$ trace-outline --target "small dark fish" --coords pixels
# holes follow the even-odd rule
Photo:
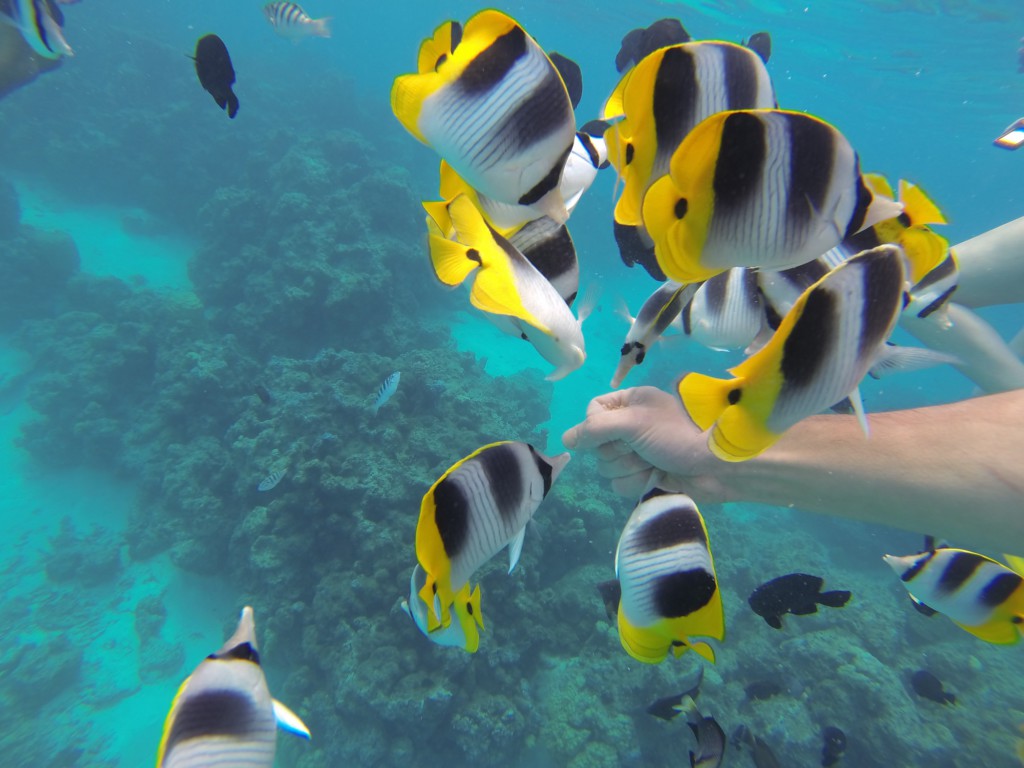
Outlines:
[[[266,387],[258,383],[254,388],[254,392],[263,404],[269,404],[272,402],[273,398],[271,394]]]
[[[738,749],[742,746],[748,747],[751,751],[751,756],[756,768],[781,768],[781,764],[776,757],[773,752],[763,740],[753,734],[747,726],[742,724],[733,731],[731,739],[734,746]]]
[[[725,732],[713,717],[704,717],[697,721],[688,723],[698,742],[697,751],[690,751],[689,755],[691,768],[718,768],[722,763],[726,742]]]
[[[699,695],[705,669],[701,666],[696,683],[690,689],[679,694],[660,698],[647,707],[647,713],[664,720],[669,721],[681,714],[695,708],[694,701]]]
[[[235,83],[235,72],[227,49],[224,43],[217,35],[210,34],[198,39],[194,59],[197,76],[203,88],[210,93],[219,107],[226,110],[229,118],[233,119],[239,110],[239,100],[230,87]]]
[[[603,602],[608,619],[613,622],[617,621],[618,608],[621,597],[621,583],[616,579],[598,583],[596,587],[600,594]]]
[[[649,27],[631,30],[622,40],[621,46],[615,61],[617,71],[622,73],[634,66],[652,52],[661,48],[677,44],[689,42],[692,38],[677,19],[665,18],[652,23]]]
[[[823,739],[824,743],[823,748],[821,765],[825,768],[833,765],[838,761],[845,751],[846,747],[846,736],[842,730],[834,726],[828,726],[823,729]]]
[[[759,32],[754,34],[748,39],[741,44],[757,53],[764,63],[767,64],[771,56],[772,46],[771,35],[767,32]]]
[[[851,597],[851,592],[843,590],[820,592],[825,580],[821,577],[800,573],[793,573],[776,578],[758,587],[748,599],[749,606],[772,627],[776,629],[782,629],[781,617],[785,614],[806,615],[817,613],[817,604],[838,608],[843,607]]]
[[[918,670],[912,674],[911,684],[916,694],[922,697],[943,705],[951,704],[956,705],[956,695],[945,691],[943,683],[933,674],[925,670]]]
[[[784,692],[785,688],[775,681],[769,680],[761,680],[750,683],[745,687],[746,701],[755,701],[768,699]]]

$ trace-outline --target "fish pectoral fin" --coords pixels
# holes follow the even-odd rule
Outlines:
[[[854,388],[848,396],[851,405],[866,438],[870,436],[869,426],[867,420],[860,392],[859,386]]]
[[[708,643],[702,642],[690,643],[685,646],[674,646],[673,651],[674,655],[678,657],[685,651],[687,647],[695,652],[703,658],[712,663],[716,663],[716,657],[714,649]]]
[[[481,266],[479,256],[474,257],[477,251],[460,243],[434,234],[429,236],[429,247],[431,262],[437,278],[446,285],[453,287],[460,285],[472,271]]]
[[[278,728],[299,737],[307,740],[311,740],[311,734],[308,728],[299,717],[289,708],[275,698],[272,702],[274,715]]]
[[[677,385],[679,396],[690,417],[703,432],[709,429],[730,405],[730,394],[735,390],[741,389],[741,381],[737,379],[719,379],[699,373],[690,373],[682,378]]]
[[[885,344],[881,346],[872,367],[869,372],[873,378],[879,379],[896,372],[909,372],[926,369],[943,364],[956,365],[963,362],[954,355],[927,348]]]
[[[512,573],[519,560],[521,553],[525,536],[525,528],[524,526],[508,544],[509,564],[508,574]]]

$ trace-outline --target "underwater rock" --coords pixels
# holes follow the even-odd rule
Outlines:
[[[12,330],[24,319],[44,317],[54,314],[62,302],[68,282],[79,270],[79,255],[74,242],[69,235],[61,232],[49,232],[22,225],[0,250],[0,332]],[[0,221],[0,240],[4,240],[2,223]]]
[[[43,706],[61,693],[75,685],[80,677],[82,661],[82,650],[61,637],[55,637],[40,644],[29,645],[19,658],[18,663],[9,674],[9,684],[17,699],[19,707],[34,710]]]
[[[167,612],[161,595],[147,595],[137,602],[134,613],[134,628],[140,644],[144,645],[150,640],[158,636],[166,620]]]
[[[10,240],[16,236],[20,227],[21,213],[20,203],[16,190],[12,184],[0,176],[0,240]]]
[[[171,642],[160,637],[153,637],[140,644],[138,676],[142,683],[149,684],[177,675],[185,661],[186,654],[183,644],[179,642]]]
[[[50,539],[51,552],[46,558],[45,571],[51,582],[58,583],[72,582],[84,586],[94,586],[115,578],[120,572],[122,567],[120,554],[121,540],[95,525],[88,535],[77,534],[71,517],[66,516],[61,520],[59,533]]]

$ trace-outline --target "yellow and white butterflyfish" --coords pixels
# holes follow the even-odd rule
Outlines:
[[[432,631],[428,630],[428,608],[419,594],[426,582],[426,575],[421,566],[417,563],[410,578],[410,594],[408,600],[402,600],[401,607],[413,620],[420,632],[435,644],[447,647],[457,647],[474,654],[479,648],[480,630],[484,629],[479,584],[472,590],[468,581],[456,595],[451,610],[456,617],[447,627],[439,627]],[[435,594],[434,605],[434,616],[441,615],[440,599]]]
[[[757,272],[748,268],[733,268],[702,283],[690,301],[680,313],[684,333],[698,343],[710,349],[723,351],[747,348],[757,337],[765,323],[765,313],[758,283]]]
[[[451,606],[476,570],[506,546],[509,550],[510,573],[518,561],[527,525],[570,459],[568,452],[550,458],[525,442],[505,441],[483,446],[448,469],[423,496],[416,533],[417,558],[427,577],[418,594],[427,609],[427,629],[432,632],[451,623]]]
[[[513,19],[495,9],[478,12],[456,33],[453,21],[442,25],[421,47],[417,73],[396,77],[391,92],[392,111],[404,127],[418,139],[432,147],[473,189],[498,202],[530,206],[538,216],[547,215],[563,224],[568,215],[559,184],[575,135],[575,117],[567,88],[555,66],[536,42]],[[430,58],[436,57],[433,68],[428,66]]]
[[[1020,558],[1007,556],[1010,568],[980,554],[956,548],[939,548],[907,556],[884,555],[883,559],[899,575],[904,586],[915,600],[946,616],[966,631],[987,642],[997,644],[1013,644],[1020,640],[1024,623],[1024,579],[1022,575]]]
[[[281,728],[306,739],[310,738],[309,730],[292,711],[271,697],[261,665],[256,643],[253,610],[247,606],[243,610],[236,631],[219,650],[202,661],[179,688],[166,719],[156,762],[157,768],[187,768],[217,765],[251,768],[272,768],[276,749],[277,728]]]
[[[672,157],[669,174],[654,182],[643,199],[643,223],[654,242],[657,262],[668,278],[682,283],[704,280],[733,267],[786,269],[815,259],[857,231],[899,214],[903,209],[897,202],[874,195],[861,178],[858,156],[844,136],[830,124],[801,112],[761,109],[722,112],[708,117],[689,133]]]
[[[618,629],[622,646],[633,658],[645,663],[659,663],[671,652],[677,657],[690,648],[713,663],[715,659],[713,648],[703,641],[692,642],[691,637],[697,636],[723,640],[725,632],[723,607],[705,525],[697,507],[687,495],[653,488],[639,500],[621,534],[615,557],[616,575],[622,588],[618,611]]]
[[[886,355],[885,346],[901,311],[904,286],[904,258],[898,246],[887,245],[859,254],[828,273],[800,296],[769,341],[757,352],[732,369],[733,379],[719,379],[692,372],[678,383],[679,396],[695,424],[703,430],[711,429],[708,446],[715,455],[726,461],[743,461],[757,455],[773,444],[788,429],[805,417],[818,413],[849,396],[859,409],[858,384],[871,367]],[[861,424],[867,429],[861,408]]]
[[[471,304],[484,312],[509,318],[508,325],[516,335],[528,340],[546,360],[557,367],[547,380],[558,380],[580,367],[587,358],[581,325],[588,309],[581,307],[579,320],[574,316],[566,301],[549,281],[505,238],[487,224],[480,212],[467,196],[460,195],[442,208],[438,203],[427,203],[430,257],[436,275],[441,282],[452,287],[460,285],[473,273],[474,277],[470,293]]]
[[[614,209],[614,220],[620,249],[635,241],[654,245],[643,226],[642,207],[644,196],[654,182],[669,172],[671,158],[688,133],[706,118],[723,110],[770,108],[776,107],[774,90],[764,63],[758,55],[748,48],[722,41],[698,41],[674,45],[653,51],[624,75],[603,107],[601,117],[608,120],[621,119],[611,125],[605,133],[609,161],[623,181],[623,189]],[[649,260],[645,255],[643,251],[621,253],[627,264]],[[624,227],[635,231],[628,237],[621,231]]]
[[[610,384],[611,388],[617,388],[632,368],[643,363],[650,348],[678,317],[684,306],[691,300],[699,285],[695,283],[686,286],[668,281],[661,285],[647,298],[634,318],[627,318],[632,322],[620,350],[620,359]]]

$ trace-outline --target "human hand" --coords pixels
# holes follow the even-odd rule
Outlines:
[[[564,432],[562,440],[567,449],[594,450],[598,458],[598,473],[612,481],[612,489],[620,495],[636,497],[646,490],[654,473],[661,473],[654,482],[665,490],[684,491],[700,503],[719,503],[730,499],[723,479],[732,466],[715,458],[707,446],[707,438],[690,419],[678,397],[653,387],[644,386],[611,392],[593,399],[588,406],[586,420]]]

